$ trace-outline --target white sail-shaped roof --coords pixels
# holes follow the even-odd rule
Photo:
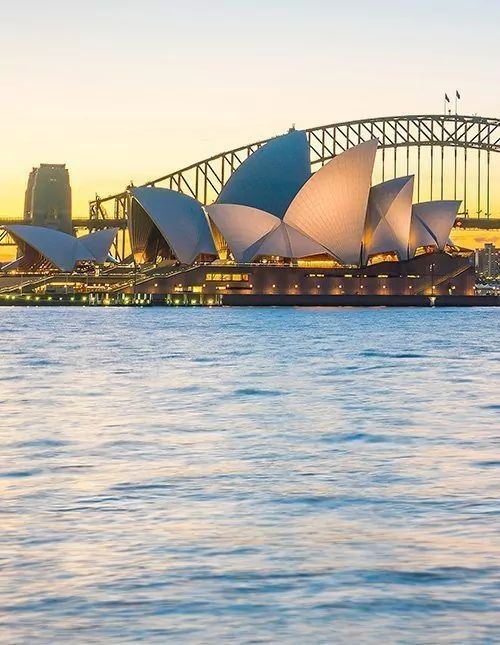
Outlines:
[[[223,188],[215,203],[224,204],[234,204],[248,206],[271,213],[282,218],[295,196],[311,175],[309,146],[305,131],[294,131],[271,140],[251,154],[231,176]]]
[[[365,261],[369,256],[392,251],[397,252],[400,260],[407,259],[412,212],[412,203],[414,176],[408,176],[391,180],[372,187],[370,191],[364,237],[364,255]]]
[[[410,233],[409,244],[409,260],[413,257],[417,248],[429,246],[438,246],[436,238],[432,232],[422,220],[418,216],[415,212],[415,204],[413,210]]]
[[[246,206],[230,204],[214,204],[206,208],[209,217],[214,223],[226,241],[234,259],[238,262],[249,262],[255,257],[254,246],[259,240],[279,226],[281,219],[267,212]]]
[[[433,233],[436,238],[439,249],[443,250],[446,244],[456,219],[461,202],[457,200],[443,200],[437,201],[415,204],[413,211],[428,227]]]
[[[326,249],[306,235],[288,224],[281,222],[280,225],[268,234],[257,243],[254,257],[259,256],[276,256],[296,259],[316,255],[329,254]]]
[[[456,218],[461,201],[453,200],[441,200],[414,204],[412,211],[412,220],[410,234],[410,243],[409,245],[410,257],[414,255],[416,249],[420,247],[436,245],[439,250],[444,250],[448,240]]]
[[[305,233],[329,250],[335,257],[345,264],[356,264],[360,262],[362,242],[372,173],[377,149],[378,141],[374,139],[349,149],[336,157],[314,174],[299,192],[291,204],[285,216],[284,221]]]
[[[130,192],[148,214],[154,224],[168,243],[174,254],[182,264],[191,264],[201,254],[211,254],[216,255],[216,250],[206,217],[201,204],[191,197],[172,190],[160,188],[144,187],[140,188],[132,188]]]
[[[4,227],[18,243],[24,243],[30,247],[37,253],[63,272],[71,272],[73,269],[77,260],[96,261],[91,251],[81,244],[77,238],[65,233],[55,230],[47,228],[28,225],[9,225]]]
[[[78,238],[79,243],[85,247],[92,255],[98,264],[104,264],[108,258],[111,246],[118,232],[119,228],[111,228],[95,232]]]

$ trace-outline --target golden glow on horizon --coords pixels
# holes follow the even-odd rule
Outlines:
[[[228,149],[249,143],[255,139],[273,137],[286,131],[285,123],[277,129],[271,128],[255,137],[250,124],[241,121],[241,127],[232,132],[233,137],[229,143],[221,135],[220,140],[191,139],[186,129],[186,141],[181,140],[182,133],[178,131],[168,145],[169,156],[166,160],[159,149],[157,137],[142,141],[139,149],[145,151],[139,155],[99,149],[95,159],[82,152],[78,147],[73,150],[62,147],[60,142],[54,142],[54,152],[49,145],[50,152],[34,149],[31,155],[31,162],[3,168],[0,159],[0,217],[22,217],[27,179],[31,167],[47,162],[66,163],[70,173],[74,218],[87,217],[89,209],[89,202],[98,194],[103,197],[125,190],[131,180],[137,185],[222,152]],[[434,173],[432,194],[430,188],[430,148],[422,148],[420,192],[416,179],[413,202],[421,202],[441,198],[440,169],[440,150],[434,150]],[[477,172],[477,155],[471,150],[468,169],[467,196],[467,211],[471,217],[476,217],[479,208],[484,216],[486,206],[486,169],[483,158],[482,173],[481,205],[478,205]],[[454,149],[445,147],[445,177],[443,185],[443,195],[445,199],[462,199],[464,192],[463,150],[458,149],[457,184],[456,191],[454,185]],[[379,148],[372,178],[372,185],[391,179],[395,175],[404,177],[407,173],[405,150],[400,151],[395,169],[392,158],[392,150],[385,152],[385,172],[382,174],[382,152]],[[500,184],[493,179],[500,176],[500,154],[492,154],[491,159],[491,177],[490,210],[492,218],[500,218]],[[417,171],[417,148],[409,148],[410,174]],[[207,199],[209,203],[215,200],[217,194],[210,190]],[[304,122],[303,127],[312,126],[312,121]],[[110,202],[109,211],[114,207]],[[194,179],[194,170],[192,176],[187,179]]]
[[[500,230],[479,230],[455,228],[452,231],[450,236],[455,245],[473,250],[484,247],[485,243],[492,243],[500,247]]]

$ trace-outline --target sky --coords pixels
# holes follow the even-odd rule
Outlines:
[[[228,149],[285,132],[294,122],[299,129],[357,118],[403,114],[442,113],[444,92],[461,91],[460,112],[492,117],[500,114],[500,87],[497,81],[500,57],[497,41],[500,7],[498,0],[255,0],[86,0],[82,3],[65,0],[0,0],[1,15],[0,30],[0,216],[21,216],[28,171],[39,163],[66,163],[71,173],[74,217],[86,216],[89,199],[121,191],[133,180],[137,185]]]

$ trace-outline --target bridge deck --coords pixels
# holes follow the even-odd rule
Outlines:
[[[77,218],[72,220],[74,228],[100,230],[108,228],[119,228],[123,230],[127,228],[127,222],[126,218],[112,218],[108,219],[98,218],[94,219],[84,218]],[[471,229],[493,230],[500,229],[500,218],[471,218],[459,217],[457,220],[457,225],[462,228]],[[7,225],[22,225],[26,223],[24,220],[11,218],[0,218],[0,226]]]
[[[115,219],[115,218],[106,219],[102,218],[95,219],[83,218],[76,218],[72,220],[74,228],[76,228],[100,230],[108,228],[115,228],[126,229],[127,225],[127,220],[124,218]],[[0,218],[0,226],[9,225],[23,225],[27,223],[24,220],[19,218],[6,218]]]

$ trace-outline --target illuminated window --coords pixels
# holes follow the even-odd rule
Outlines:
[[[206,281],[219,281],[223,282],[234,281],[232,282],[249,281],[249,274],[223,274],[217,273],[213,274],[209,273],[205,277]]]

